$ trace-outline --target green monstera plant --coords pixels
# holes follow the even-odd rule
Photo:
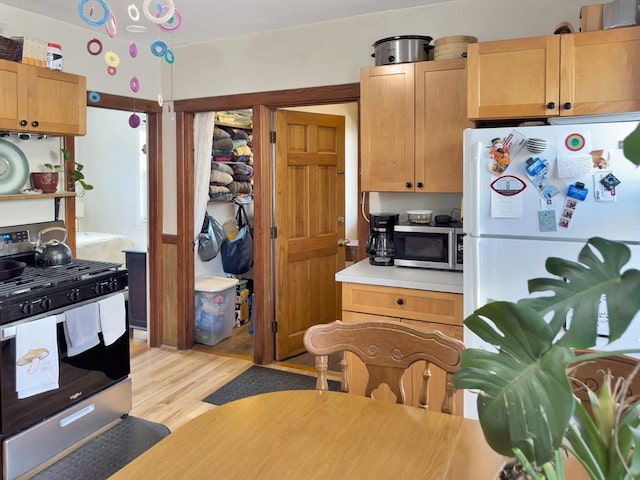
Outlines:
[[[639,478],[634,476],[610,477],[601,471],[599,476],[595,464],[610,452],[605,452],[604,442],[580,443],[580,433],[587,432],[595,438],[598,428],[588,422],[588,414],[574,395],[571,383],[569,366],[579,362],[623,352],[597,352],[577,357],[575,350],[596,346],[598,314],[602,299],[606,299],[609,327],[609,343],[621,337],[640,308],[640,271],[633,269],[622,270],[632,255],[626,245],[595,236],[579,251],[578,262],[552,257],[547,259],[546,269],[555,278],[537,278],[528,281],[529,292],[537,295],[514,303],[501,301],[491,302],[476,310],[463,323],[484,341],[496,347],[496,351],[468,348],[463,355],[460,369],[455,376],[455,388],[477,391],[478,415],[486,441],[497,452],[508,457],[517,457],[533,479],[564,479],[562,459],[568,450],[582,463],[591,478],[604,480]],[[640,433],[631,413],[625,428],[626,456],[623,461],[631,470],[640,468]],[[605,447],[619,456],[620,442],[613,441]],[[616,429],[622,420],[619,416]]]

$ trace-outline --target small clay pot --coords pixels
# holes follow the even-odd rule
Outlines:
[[[34,172],[30,174],[31,184],[34,189],[38,189],[45,193],[55,193],[57,190],[59,176],[59,172]]]

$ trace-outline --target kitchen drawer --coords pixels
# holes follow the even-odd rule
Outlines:
[[[370,285],[365,284],[343,283],[342,292],[342,305],[343,311],[359,312],[363,313],[445,324],[458,326],[462,326],[463,312],[462,295],[450,293]]]

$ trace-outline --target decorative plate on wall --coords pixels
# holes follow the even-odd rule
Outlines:
[[[0,194],[13,194],[18,193],[25,184],[27,180],[29,171],[29,165],[27,159],[22,150],[13,143],[0,139]]]

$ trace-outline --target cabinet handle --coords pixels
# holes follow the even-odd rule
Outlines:
[[[21,120],[20,123],[20,125],[24,127],[25,126],[29,123],[25,120]]]
[[[410,182],[406,182],[405,186],[407,187],[405,188],[412,188],[412,183]]]
[[[401,306],[404,305],[404,300],[402,298],[398,298],[396,301],[397,304]]]
[[[550,102],[547,104],[547,108],[549,109],[553,109],[555,108],[555,104],[554,102]]]
[[[417,188],[421,188],[420,189],[424,187],[422,186],[424,186],[422,182],[419,182],[416,184]]]
[[[570,110],[572,107],[572,103],[570,102],[566,102],[563,104],[563,108],[566,110]]]
[[[31,125],[33,126],[31,127],[37,127],[39,126],[39,122],[37,121],[33,121]]]

